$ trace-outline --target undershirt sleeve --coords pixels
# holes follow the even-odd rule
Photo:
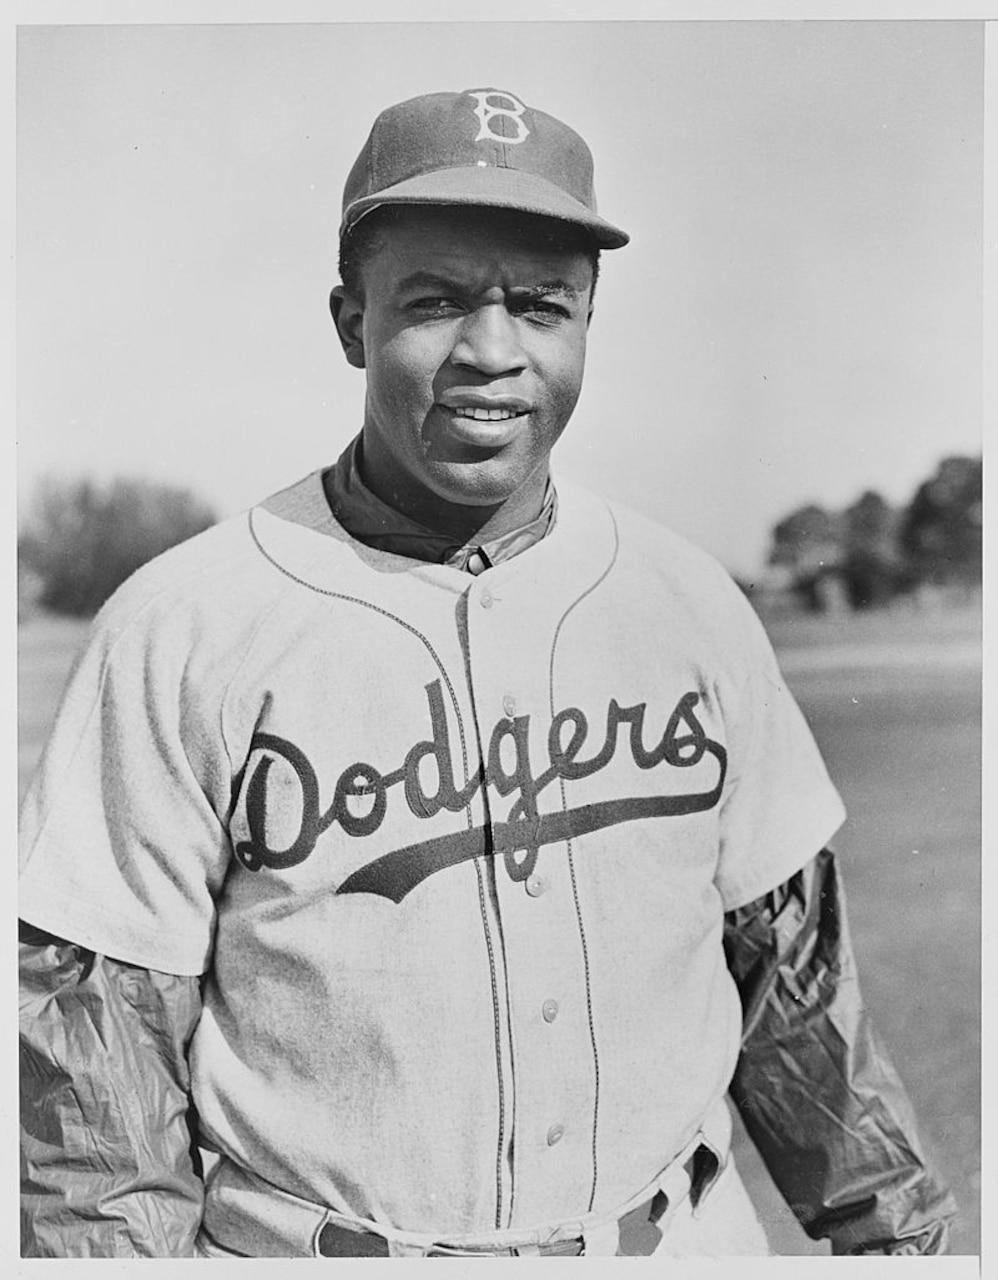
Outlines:
[[[912,1104],[863,1003],[848,925],[845,895],[834,856],[824,849],[784,885],[725,917],[724,944],[729,969],[741,995],[744,1017],[741,1052],[730,1093],[774,1181],[809,1235],[830,1238],[833,1254],[933,1255],[944,1252],[956,1205],[921,1142]]]
[[[187,1049],[202,1009],[198,979],[134,968],[22,924],[19,939],[20,1017],[21,1252],[23,1257],[192,1257],[204,1207],[201,1162],[193,1137]]]

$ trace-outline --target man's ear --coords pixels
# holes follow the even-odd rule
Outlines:
[[[341,286],[336,286],[331,291],[329,301],[331,315],[347,361],[351,366],[361,369],[365,368],[365,362],[363,338],[363,304],[357,301]]]

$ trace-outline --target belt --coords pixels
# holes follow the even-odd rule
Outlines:
[[[320,1257],[390,1257],[388,1239],[374,1233],[355,1231],[329,1221],[321,1230],[318,1237],[318,1252]],[[469,1249],[450,1248],[445,1245],[430,1246],[421,1256],[429,1257],[574,1256],[580,1256],[584,1250],[581,1237],[564,1241],[545,1243],[534,1246]]]
[[[709,1109],[697,1133],[669,1164],[625,1202],[609,1212],[592,1213],[555,1225],[448,1236],[399,1230],[295,1196],[223,1156],[209,1172],[200,1238],[212,1257],[306,1257],[541,1256],[616,1255],[635,1255],[651,1253],[679,1207],[686,1204],[694,1214],[726,1164],[732,1120],[722,1097]]]
[[[687,1182],[672,1179],[671,1194],[660,1188],[650,1199],[617,1219],[615,1235],[625,1247],[618,1251],[630,1256],[646,1256],[652,1254],[662,1239],[661,1224],[670,1210],[674,1210],[688,1198],[695,1209],[720,1173],[721,1163],[717,1153],[704,1143],[700,1143],[680,1166]],[[384,1235],[327,1220],[317,1235],[317,1254],[322,1257],[389,1257],[391,1253],[388,1239]],[[579,1236],[514,1247],[485,1245],[473,1248],[452,1247],[442,1243],[430,1245],[420,1255],[427,1257],[581,1256],[585,1251],[586,1238]]]

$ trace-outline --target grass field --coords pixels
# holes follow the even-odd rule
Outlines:
[[[952,1240],[955,1254],[977,1254],[980,1249],[980,613],[971,606],[943,612],[907,610],[835,619],[779,617],[767,622],[788,681],[812,727],[851,816],[834,843],[844,869],[853,932],[868,1005],[916,1104],[926,1138],[959,1202],[963,1215]],[[70,664],[84,634],[78,623],[38,617],[19,630],[19,784],[23,792],[49,728]],[[736,1135],[736,1155],[778,1254],[826,1253],[828,1247],[809,1240],[786,1209],[744,1135]]]
[[[980,1248],[980,615],[976,607],[942,613],[902,611],[835,620],[782,618],[768,626],[787,678],[813,730],[850,815],[833,844],[842,862],[853,934],[868,1006],[916,1105],[925,1138],[955,1194],[963,1214],[953,1236],[952,1252],[975,1255]],[[736,1150],[779,1253],[827,1252],[826,1246],[810,1241],[786,1212],[748,1142],[741,1141]]]

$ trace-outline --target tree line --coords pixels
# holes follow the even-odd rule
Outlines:
[[[867,490],[851,505],[837,512],[812,503],[801,506],[773,527],[769,563],[784,569],[792,590],[809,609],[822,610],[836,593],[844,596],[850,606],[858,610],[884,605],[896,597],[926,587],[971,589],[980,583],[982,570],[982,457],[953,456],[943,459],[934,474],[919,485],[907,504],[895,508],[874,490]]]
[[[39,484],[18,538],[18,595],[19,617],[38,605],[55,613],[79,617],[91,617],[126,578],[148,560],[215,523],[215,514],[204,502],[184,489],[140,479],[117,479],[104,485],[89,479],[66,480],[48,479]]]
[[[893,507],[875,490],[867,490],[852,505],[836,511],[811,503],[792,511],[772,528],[769,565],[782,569],[793,593],[810,609],[822,610],[837,591],[856,609],[875,607],[924,586],[973,587],[980,583],[982,566],[982,458],[952,455],[941,462],[934,475],[918,486],[907,505]],[[213,510],[187,490],[139,479],[118,479],[104,485],[91,480],[46,480],[37,489],[18,541],[18,601],[21,614],[37,604],[55,613],[91,617],[122,582],[147,560],[215,523]]]

